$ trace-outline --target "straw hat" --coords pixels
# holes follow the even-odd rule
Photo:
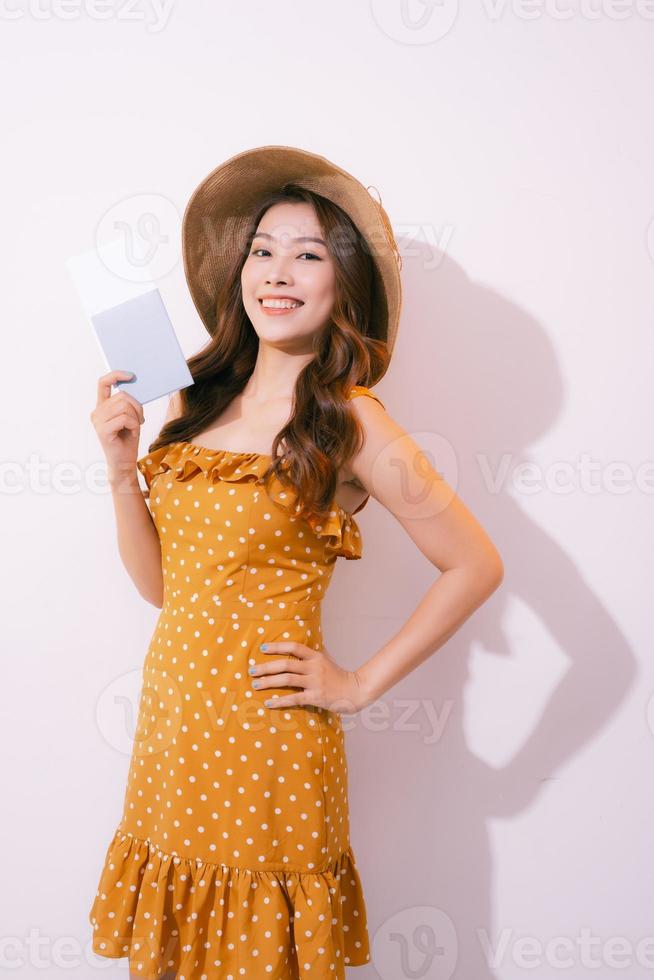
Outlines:
[[[194,190],[184,212],[182,224],[182,249],[185,274],[193,301],[206,327],[213,335],[216,327],[216,296],[233,262],[246,246],[246,237],[252,214],[264,196],[291,181],[323,196],[341,207],[349,216],[365,239],[372,257],[380,286],[371,335],[386,341],[390,355],[395,344],[402,302],[400,270],[402,263],[389,219],[381,203],[354,177],[322,156],[294,147],[270,145],[259,147],[237,154],[215,168]]]

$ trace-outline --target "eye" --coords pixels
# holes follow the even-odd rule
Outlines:
[[[250,254],[257,255],[257,253],[264,252],[270,254],[268,250],[262,247],[261,248],[253,249]],[[318,261],[322,261],[322,259],[318,256],[313,253],[309,252],[305,252],[300,255],[307,255],[314,259]]]

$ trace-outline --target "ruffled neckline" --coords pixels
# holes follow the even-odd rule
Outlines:
[[[257,482],[263,485],[263,475],[273,458],[271,454],[210,448],[190,441],[183,440],[167,444],[137,460],[137,467],[146,480],[148,490],[145,496],[149,496],[152,481],[160,474],[168,472],[179,482],[184,482],[202,471],[211,482]],[[304,519],[319,538],[324,538],[326,547],[331,552],[349,559],[362,558],[362,544],[360,531],[355,518],[334,500],[326,517],[322,518],[314,515]],[[268,494],[275,504],[290,513],[293,520],[297,507],[297,493],[291,488],[286,488],[273,473],[269,485]]]

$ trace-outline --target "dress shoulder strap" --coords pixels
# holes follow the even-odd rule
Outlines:
[[[351,399],[358,396],[366,395],[376,400],[381,406],[385,408],[380,398],[370,389],[364,386],[356,385],[351,388],[348,397]]]

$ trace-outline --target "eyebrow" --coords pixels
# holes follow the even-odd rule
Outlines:
[[[295,242],[315,242],[320,244],[326,247],[324,240],[318,237],[310,237],[305,236],[301,237],[290,239]],[[264,232],[258,232],[253,236],[253,240],[258,237],[264,237],[271,240],[276,240],[274,236]]]

